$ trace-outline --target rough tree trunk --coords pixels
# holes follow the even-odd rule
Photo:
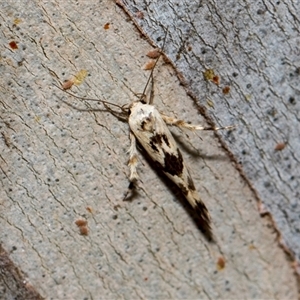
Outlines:
[[[299,166],[300,160],[299,142],[300,122],[299,88],[300,72],[300,40],[299,1],[253,1],[248,3],[241,1],[187,1],[183,6],[173,1],[127,1],[126,8],[142,29],[154,40],[164,33],[163,28],[168,28],[169,36],[165,50],[178,69],[183,75],[188,88],[198,103],[207,107],[209,116],[218,124],[238,124],[238,129],[230,137],[226,136],[226,132],[221,133],[227,145],[241,164],[249,182],[255,188],[266,210],[271,212],[283,238],[281,242],[300,260],[300,207],[299,202],[300,170]],[[202,72],[211,68],[220,79],[219,87],[202,79]],[[144,18],[138,18],[142,13]],[[228,86],[230,91],[226,92]]]
[[[209,244],[196,226],[183,198],[173,186],[156,172],[141,153],[140,157],[139,172],[143,182],[141,188],[129,203],[121,201],[128,185],[128,125],[119,121],[108,112],[81,112],[63,104],[61,98],[82,108],[101,107],[98,103],[79,101],[54,86],[77,74],[81,70],[87,70],[88,75],[80,85],[72,87],[72,92],[83,97],[103,99],[122,105],[136,99],[136,93],[142,92],[149,75],[142,67],[148,60],[146,53],[153,48],[141,36],[122,8],[111,1],[66,1],[10,1],[0,4],[1,28],[1,139],[0,163],[2,184],[0,201],[1,215],[0,221],[1,231],[0,299],[26,298],[30,291],[32,300],[41,297],[48,299],[155,299],[180,298],[201,299],[212,298],[297,299],[297,279],[291,265],[291,257],[278,245],[278,234],[270,217],[260,218],[257,197],[236,166],[235,158],[222,146],[218,137],[210,132],[193,134],[172,129],[190,168],[196,186],[211,214],[216,241]],[[199,112],[203,110],[195,98],[190,97],[178,79],[178,72],[161,59],[155,71],[154,102],[160,111],[192,122],[205,124],[205,119]],[[230,101],[247,103],[235,80],[230,83],[232,94],[223,96],[220,88],[207,82],[201,98],[221,97],[228,106]],[[225,133],[224,141],[233,142],[241,132],[256,131],[247,124],[239,124],[237,132]],[[79,219],[87,219],[88,235],[80,235],[80,229],[74,222]],[[174,40],[173,30],[169,29],[166,52]],[[226,125],[236,121],[236,117],[226,117],[219,122]],[[243,57],[237,56],[239,63],[235,68],[236,72],[242,70]],[[222,70],[206,63],[206,67],[216,70],[223,81]],[[223,47],[223,51],[232,51],[229,40]],[[223,106],[212,99],[219,111]],[[187,31],[182,29],[182,39],[186,38]],[[247,147],[247,153],[258,151]],[[198,79],[204,80],[200,70]],[[199,10],[197,20],[203,17]],[[190,60],[189,66],[197,68]],[[163,38],[162,30],[158,35]]]

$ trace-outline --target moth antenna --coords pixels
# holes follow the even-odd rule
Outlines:
[[[166,31],[162,47],[160,50],[160,54],[159,55],[155,61],[155,62],[147,81],[142,94],[139,100],[141,102],[143,101],[141,101],[144,96],[146,92],[146,90],[148,86],[151,79],[152,77],[153,79],[153,73],[156,65],[161,55],[161,54],[164,50],[166,40],[168,32],[168,28],[167,27]]]
[[[124,111],[124,108],[121,106],[111,102],[99,99],[87,98],[80,97],[65,90],[58,86],[59,85],[54,84],[54,86],[55,86],[62,91],[75,98],[82,100],[98,102],[100,102],[104,104],[113,106],[117,107],[123,111]],[[61,101],[68,104],[69,105],[68,103],[62,100]],[[108,107],[106,106],[105,106],[106,108]],[[98,109],[94,110],[97,111],[97,110]],[[72,106],[71,104],[70,106]]]

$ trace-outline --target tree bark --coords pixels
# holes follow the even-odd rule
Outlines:
[[[0,151],[1,195],[0,241],[16,268],[20,269],[27,282],[45,299],[69,299],[202,298],[265,298],[294,299],[298,298],[297,279],[285,252],[280,248],[271,218],[261,218],[258,213],[256,196],[238,170],[233,159],[222,146],[218,137],[211,133],[192,134],[172,129],[190,169],[196,186],[212,217],[215,243],[208,242],[199,231],[182,195],[167,181],[157,173],[150,162],[140,155],[139,172],[142,180],[141,187],[131,201],[121,201],[127,188],[129,171],[127,165],[129,144],[128,125],[107,112],[83,112],[66,105],[62,100],[85,109],[102,107],[100,103],[77,100],[55,87],[85,69],[88,75],[81,84],[72,86],[72,92],[79,96],[106,100],[122,106],[137,99],[136,94],[142,92],[149,75],[142,67],[150,60],[145,56],[152,48],[139,34],[120,6],[108,1],[62,1],[58,2],[40,1],[10,1],[0,4],[2,53],[0,86],[2,91],[1,104],[1,147]],[[192,122],[205,124],[205,118],[198,112],[204,110],[188,96],[172,65],[160,60],[154,74],[154,103],[161,112]],[[78,220],[86,220],[88,224],[79,226]],[[231,124],[233,120],[225,119],[223,125]]]
[[[282,242],[300,262],[300,207],[299,203],[300,169],[299,135],[300,129],[299,81],[300,67],[299,61],[300,25],[298,14],[300,7],[299,1],[247,1],[186,1],[181,5],[176,1],[134,1],[126,0],[126,9],[146,34],[154,41],[164,33],[165,28],[168,28],[168,38],[165,51],[183,77],[190,92],[199,104],[206,107],[208,115],[217,124],[236,124],[238,129],[228,137],[225,132],[221,133],[226,144],[241,165],[251,186],[255,189],[264,206],[263,210],[271,213],[282,235]],[[204,79],[202,75],[208,69],[213,70],[220,82],[219,86]]]

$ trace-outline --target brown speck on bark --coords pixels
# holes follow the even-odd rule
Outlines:
[[[89,206],[87,206],[86,209],[89,213],[93,213],[93,209]]]
[[[75,221],[75,223],[78,227],[85,226],[87,225],[87,221],[83,219],[79,219]]]
[[[218,259],[217,264],[217,268],[219,271],[224,269],[225,267],[225,260],[223,256],[220,256]]]
[[[150,58],[154,59],[158,58],[160,54],[160,51],[157,47],[156,49],[150,50],[146,55]]]
[[[16,42],[15,41],[11,41],[9,44],[9,46],[12,47],[10,48],[14,50],[18,49],[18,46]]]
[[[274,150],[279,151],[283,150],[286,146],[286,143],[282,142],[280,143],[278,143],[274,148]]]
[[[88,235],[88,230],[87,226],[81,226],[80,229],[80,234],[86,236]]]
[[[155,64],[155,60],[151,60],[147,62],[143,65],[142,69],[145,70],[152,70]]]
[[[75,81],[70,80],[66,80],[62,85],[62,89],[67,90],[71,88],[73,86],[74,82]]]
[[[230,90],[230,87],[229,86],[225,86],[222,90],[223,94],[229,94]]]

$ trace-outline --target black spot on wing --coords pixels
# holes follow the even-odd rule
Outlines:
[[[164,172],[168,173],[173,176],[175,176],[173,175],[181,176],[183,169],[183,160],[182,155],[179,149],[177,149],[177,156],[173,154],[171,154],[167,152],[163,153],[165,154],[164,165],[164,169],[163,167]]]
[[[159,152],[159,150],[156,145],[156,143],[154,143],[150,138],[150,145],[151,147],[154,151]]]
[[[145,116],[141,122],[140,127],[142,131],[152,131],[153,129],[153,122],[152,113],[150,113],[146,118]],[[143,110],[140,111],[143,112]]]
[[[161,148],[163,141],[164,141],[169,148],[170,145],[167,136],[164,134],[154,134],[150,139],[150,145],[153,150],[157,152],[160,151],[157,149]]]
[[[161,148],[162,140],[162,136],[160,134],[157,134],[153,135],[150,139],[150,145],[153,150],[158,152],[159,151],[158,148]]]
[[[159,162],[158,161],[154,161],[155,167],[160,170],[163,170],[164,169],[163,165]]]
[[[166,135],[164,134],[163,133],[162,137],[167,146],[170,147],[170,144],[168,139]]]
[[[144,120],[141,122],[141,129],[144,130],[145,130],[145,126],[147,122]]]

